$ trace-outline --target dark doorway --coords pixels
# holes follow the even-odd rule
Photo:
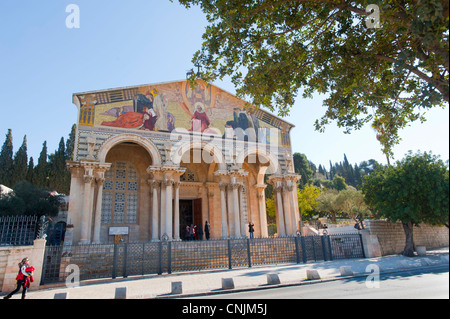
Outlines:
[[[186,230],[186,226],[191,226],[191,224],[198,225],[202,225],[202,199],[196,199],[194,200],[180,200],[179,204],[180,220],[180,238],[183,240],[188,240],[188,235]]]
[[[188,235],[186,230],[186,226],[189,226],[194,223],[193,218],[194,218],[193,211],[193,201],[191,200],[180,200],[179,204],[180,220],[180,236],[182,240],[186,240],[188,239]]]

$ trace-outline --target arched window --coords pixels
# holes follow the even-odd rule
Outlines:
[[[138,174],[135,168],[130,164],[126,162],[122,162],[118,161],[113,163],[109,171],[105,173],[105,180],[103,188],[102,209],[102,224],[108,224],[137,223],[138,199]]]

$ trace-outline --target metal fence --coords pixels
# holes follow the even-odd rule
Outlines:
[[[36,238],[38,230],[39,220],[37,216],[5,216],[0,218],[0,246],[21,246],[32,245],[34,240]]]
[[[42,280],[41,284],[64,282],[74,270],[79,270],[80,280],[124,277],[141,275],[196,271],[214,269],[230,269],[253,266],[298,263],[306,263],[312,261],[324,261],[336,259],[359,258],[365,258],[364,254],[361,236],[357,234],[345,234],[341,235],[296,237],[240,239],[230,239],[218,240],[177,242],[179,241],[139,243],[108,244],[72,246],[50,246],[46,247]]]

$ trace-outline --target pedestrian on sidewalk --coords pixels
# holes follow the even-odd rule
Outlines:
[[[18,265],[19,265],[19,270],[18,274],[16,278],[17,284],[17,288],[12,292],[3,298],[5,299],[9,299],[15,294],[20,291],[21,287],[23,289],[22,292],[22,299],[25,299],[27,290],[30,286],[31,282],[34,282],[33,277],[34,267],[30,266],[28,258],[24,258]]]

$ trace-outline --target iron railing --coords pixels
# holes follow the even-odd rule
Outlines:
[[[0,218],[0,246],[21,246],[32,245],[37,235],[38,230],[39,220],[37,216],[4,216]]]
[[[200,241],[169,241],[138,243],[104,244],[73,246],[46,246],[44,261],[42,280],[41,284],[64,282],[74,269],[79,269],[80,280],[123,277],[143,275],[221,269],[230,269],[266,265],[297,263],[306,263],[312,261],[324,261],[336,259],[359,258],[365,258],[364,254],[361,236],[357,234],[340,234],[342,235],[241,239],[231,239]]]

